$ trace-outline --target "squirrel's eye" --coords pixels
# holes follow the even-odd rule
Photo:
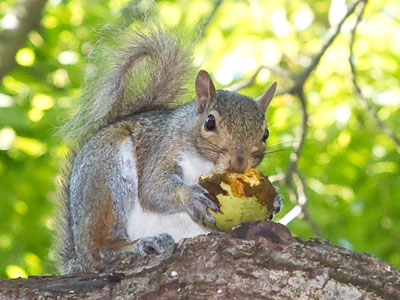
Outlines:
[[[269,136],[269,130],[267,129],[265,129],[264,134],[262,139],[264,143],[268,138]]]
[[[211,114],[207,116],[204,123],[204,127],[205,131],[214,131],[216,128],[216,121],[214,115]]]

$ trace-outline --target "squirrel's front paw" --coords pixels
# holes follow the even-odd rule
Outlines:
[[[191,217],[197,222],[209,226],[215,226],[215,218],[210,214],[209,209],[218,212],[220,207],[214,202],[219,202],[215,199],[215,196],[211,195],[208,191],[199,185],[193,185],[190,193],[188,202],[186,208]]]
[[[156,254],[167,257],[171,255],[174,249],[175,245],[175,241],[168,233],[163,233],[158,235],[139,239],[134,246],[134,252],[135,252],[142,256],[148,256],[146,255]]]
[[[270,220],[272,220],[275,215],[282,209],[283,205],[283,197],[280,193],[279,195],[279,188],[275,186],[274,186],[276,194],[276,195],[273,200],[273,211],[269,219]]]

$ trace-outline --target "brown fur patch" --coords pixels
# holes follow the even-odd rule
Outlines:
[[[102,248],[108,245],[112,239],[111,237],[111,233],[115,225],[116,216],[113,207],[113,202],[109,188],[104,188],[104,193],[103,198],[100,204],[96,209],[96,213],[91,216],[95,218],[91,221],[91,230],[90,230],[93,234],[93,242],[97,247],[95,248]]]

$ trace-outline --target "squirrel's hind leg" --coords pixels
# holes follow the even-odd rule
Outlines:
[[[101,271],[105,261],[112,260],[118,253],[133,251],[136,242],[129,238],[127,231],[128,217],[134,206],[135,201],[138,201],[138,182],[133,140],[129,128],[117,124],[106,128],[94,137],[82,147],[75,159],[69,183],[70,188],[68,210],[72,235],[72,242],[74,251],[64,258],[64,272],[69,273],[79,271]]]

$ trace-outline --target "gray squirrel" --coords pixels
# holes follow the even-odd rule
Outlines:
[[[208,192],[198,184],[199,176],[228,170],[242,173],[259,165],[265,154],[265,144],[269,134],[265,120],[265,112],[275,92],[276,82],[257,100],[230,91],[216,90],[208,72],[199,71],[195,83],[195,101],[180,104],[182,98],[190,99],[187,95],[188,80],[193,71],[191,50],[179,38],[167,30],[151,29],[145,33],[136,29],[124,35],[125,43],[99,57],[107,62],[105,67],[94,66],[87,76],[81,109],[66,126],[66,130],[78,140],[71,152],[62,184],[62,214],[60,218],[58,252],[61,258],[62,273],[82,271],[101,271],[105,262],[122,252],[132,252],[144,255],[154,252],[160,255],[171,253],[175,242],[181,239],[211,232],[205,224],[215,224],[215,219],[208,211],[219,209]],[[281,201],[280,195],[275,202],[275,210],[279,212]]]

